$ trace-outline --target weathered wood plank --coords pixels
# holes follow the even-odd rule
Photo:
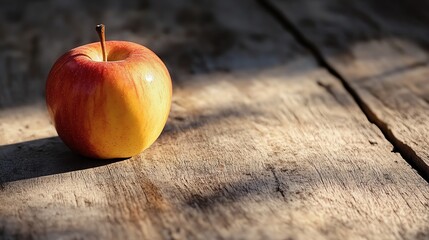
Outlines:
[[[316,47],[331,66],[335,68],[356,93],[371,120],[377,124],[402,155],[415,164],[426,178],[429,179],[429,81],[427,77],[429,72],[428,55],[429,37],[429,18],[426,10],[429,6],[428,1],[408,1],[404,0],[396,1],[357,1],[346,3],[335,0],[311,1],[286,1],[270,0]]]
[[[137,24],[136,30],[123,35],[128,39],[148,44],[166,59],[173,72],[175,83],[172,112],[164,133],[150,149],[132,159],[116,162],[89,161],[73,154],[57,139],[41,105],[0,111],[0,237],[47,239],[65,238],[148,239],[328,239],[363,238],[394,239],[428,237],[429,185],[404,162],[399,154],[390,152],[391,146],[376,127],[369,123],[353,100],[336,79],[315,64],[311,57],[267,14],[260,9],[256,3],[247,1],[204,1],[200,3],[173,0],[164,2],[151,1],[147,9],[135,10],[136,21],[148,21],[152,28],[147,37],[142,37],[144,30]],[[129,19],[109,30],[115,36],[119,36],[128,29]],[[114,23],[118,13],[109,12],[101,17],[108,23]],[[79,18],[70,22],[78,25]]]

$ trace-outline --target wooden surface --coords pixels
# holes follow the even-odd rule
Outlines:
[[[429,58],[428,54],[429,46],[429,16],[426,11],[429,6],[429,2],[416,0],[406,1],[389,1],[385,0],[375,1],[370,0],[356,1],[344,4],[337,0],[309,1],[291,1],[269,0],[293,25],[301,31],[313,46],[321,55],[340,75],[356,96],[370,120],[376,124],[393,144],[398,152],[425,175],[429,180],[429,78]]]
[[[421,67],[394,73],[391,80],[384,80],[385,69],[375,66],[379,61],[369,64],[375,51],[386,51],[386,55],[398,53],[378,46],[379,41],[360,39],[343,47],[358,56],[367,56],[342,64],[338,56],[332,55],[328,62],[350,83],[345,88],[340,78],[317,63],[314,53],[278,15],[264,3],[244,0],[230,1],[152,1],[120,5],[108,4],[102,13],[90,3],[54,3],[45,8],[42,1],[25,5],[22,16],[13,11],[13,4],[0,8],[5,14],[0,15],[12,24],[0,26],[0,33],[17,33],[0,40],[1,67],[10,73],[1,76],[0,151],[0,238],[13,239],[325,239],[429,239],[429,184],[410,165],[406,156],[395,151],[378,126],[368,121],[368,111],[372,112],[392,130],[392,136],[405,143],[424,161],[427,126],[416,119],[427,117],[427,109],[417,99],[424,99],[429,84]],[[113,38],[138,42],[151,48],[163,58],[171,71],[174,82],[173,105],[169,120],[162,135],[152,147],[138,156],[123,161],[101,161],[86,159],[72,153],[58,138],[48,118],[42,101],[44,77],[55,58],[70,47],[97,39],[92,27],[101,19],[108,27],[107,34]],[[413,44],[399,42],[408,58],[386,57],[384,66],[401,66],[402,62],[410,63],[425,54]],[[299,11],[313,9],[298,1],[274,2],[274,7],[290,19],[298,19]],[[407,107],[388,94],[399,97],[402,89],[421,93],[413,95],[421,107]],[[26,34],[35,35],[38,54],[31,55]],[[331,13],[316,8],[307,15],[329,17]],[[34,20],[31,11],[42,10],[47,13]],[[414,134],[399,131],[405,126],[418,129]],[[67,9],[80,8],[76,14],[67,14]],[[382,101],[396,102],[397,107],[390,107]],[[68,26],[72,26],[74,31],[61,31]],[[331,4],[340,7],[344,5],[340,1]],[[34,72],[30,71],[32,62],[36,66]],[[362,102],[366,104],[367,110],[362,111]],[[341,28],[331,32],[341,34]]]

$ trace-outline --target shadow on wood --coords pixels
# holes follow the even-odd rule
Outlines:
[[[75,154],[64,145],[58,137],[52,137],[50,138],[44,138],[36,140],[7,145],[0,146],[0,184],[20,180],[68,172],[92,168],[105,165],[119,161],[123,159],[101,160],[91,159]]]

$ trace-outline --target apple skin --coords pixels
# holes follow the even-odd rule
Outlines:
[[[106,48],[107,61],[102,62],[102,53],[100,43],[92,43],[75,48],[66,53],[56,61],[49,74],[46,85],[46,101],[49,113],[59,136],[70,149],[84,156],[101,159],[127,158],[138,154],[150,146],[159,136],[165,125],[170,111],[172,94],[172,85],[169,73],[163,62],[150,50],[138,44],[124,41],[106,41]]]

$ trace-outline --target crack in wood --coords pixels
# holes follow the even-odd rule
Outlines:
[[[286,199],[286,195],[284,191],[281,187],[281,183],[276,173],[275,168],[271,165],[269,165],[267,169],[268,170],[271,172],[274,178],[276,185],[276,192],[279,192],[283,198],[285,201]]]
[[[341,101],[335,93],[331,84],[322,82],[323,81],[317,80],[316,82],[318,86],[320,86],[322,88],[329,94],[341,105],[345,104],[344,103],[344,101]]]
[[[346,80],[325,58],[321,51],[319,50],[318,46],[308,39],[290,19],[273,4],[267,0],[256,0],[271,16],[281,24],[284,30],[290,33],[301,46],[308,50],[321,68],[323,68],[334,77],[339,80],[345,89],[352,97],[360,109],[365,115],[369,121],[377,126],[383,134],[386,140],[388,140],[400,154],[404,160],[414,168],[422,178],[429,182],[429,168],[411,147],[396,137],[386,122],[382,121],[370,108],[359,95],[355,89]],[[416,67],[421,66],[418,63]]]

